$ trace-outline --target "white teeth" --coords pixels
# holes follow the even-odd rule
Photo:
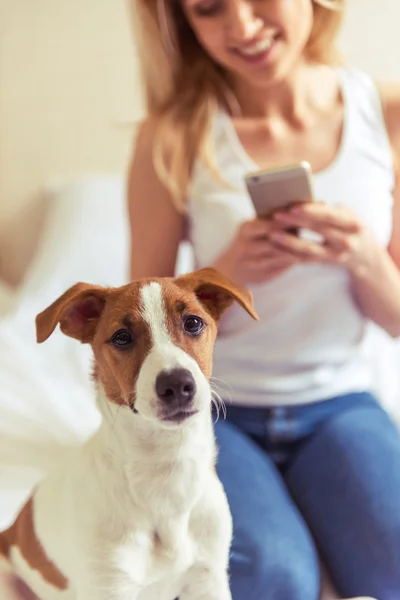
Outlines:
[[[273,38],[265,38],[265,39],[258,42],[252,46],[248,47],[245,50],[244,48],[239,51],[244,55],[249,56],[254,56],[263,52],[264,52],[270,48],[273,42]]]

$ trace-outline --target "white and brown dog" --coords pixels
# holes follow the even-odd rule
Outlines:
[[[38,316],[36,321],[38,342],[44,342],[59,324],[65,334],[93,346],[98,405],[103,420],[97,432],[37,487],[11,527],[0,535],[0,552],[14,573],[42,600],[172,600],[179,596],[180,600],[231,600],[228,579],[228,558],[232,532],[230,512],[222,486],[215,473],[216,450],[212,422],[210,381],[213,349],[218,319],[235,299],[254,317],[251,293],[236,286],[212,269],[203,269],[178,278],[140,280],[119,288],[111,289],[80,283],[70,289]]]

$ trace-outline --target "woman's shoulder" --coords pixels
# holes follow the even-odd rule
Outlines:
[[[378,82],[377,85],[380,95],[386,123],[387,129],[392,142],[398,152],[400,153],[400,82],[393,81],[389,82]]]
[[[367,101],[367,105],[372,107],[373,111],[377,111],[377,100],[380,104],[379,113],[382,111],[387,132],[393,146],[400,151],[400,82],[392,81],[379,81],[366,72],[356,67],[342,67],[340,70],[343,78],[347,81],[347,85],[352,87],[354,93],[358,99],[364,106]]]
[[[157,124],[156,118],[152,116],[148,116],[136,123],[133,140],[135,158],[147,159],[151,158],[153,151],[154,140]]]

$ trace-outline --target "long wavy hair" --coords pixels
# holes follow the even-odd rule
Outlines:
[[[185,17],[179,0],[131,0],[135,40],[138,53],[148,115],[156,120],[156,135],[154,140],[153,157],[156,172],[169,191],[174,203],[179,210],[185,210],[187,192],[190,183],[192,167],[197,158],[203,159],[217,179],[221,179],[215,164],[210,128],[216,109],[221,105],[232,113],[232,96],[229,92],[224,71],[220,66],[213,62],[198,42]],[[341,62],[336,46],[336,38],[342,19],[345,0],[312,0],[314,13],[312,30],[305,49],[306,59],[317,63],[332,64]]]

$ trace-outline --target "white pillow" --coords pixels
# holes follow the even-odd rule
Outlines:
[[[41,305],[78,281],[84,281],[107,285],[120,285],[126,282],[128,277],[129,237],[125,191],[125,182],[120,176],[88,176],[68,181],[54,181],[46,186],[45,193],[50,200],[47,218],[38,248],[19,290],[19,298],[24,301],[40,292]]]

